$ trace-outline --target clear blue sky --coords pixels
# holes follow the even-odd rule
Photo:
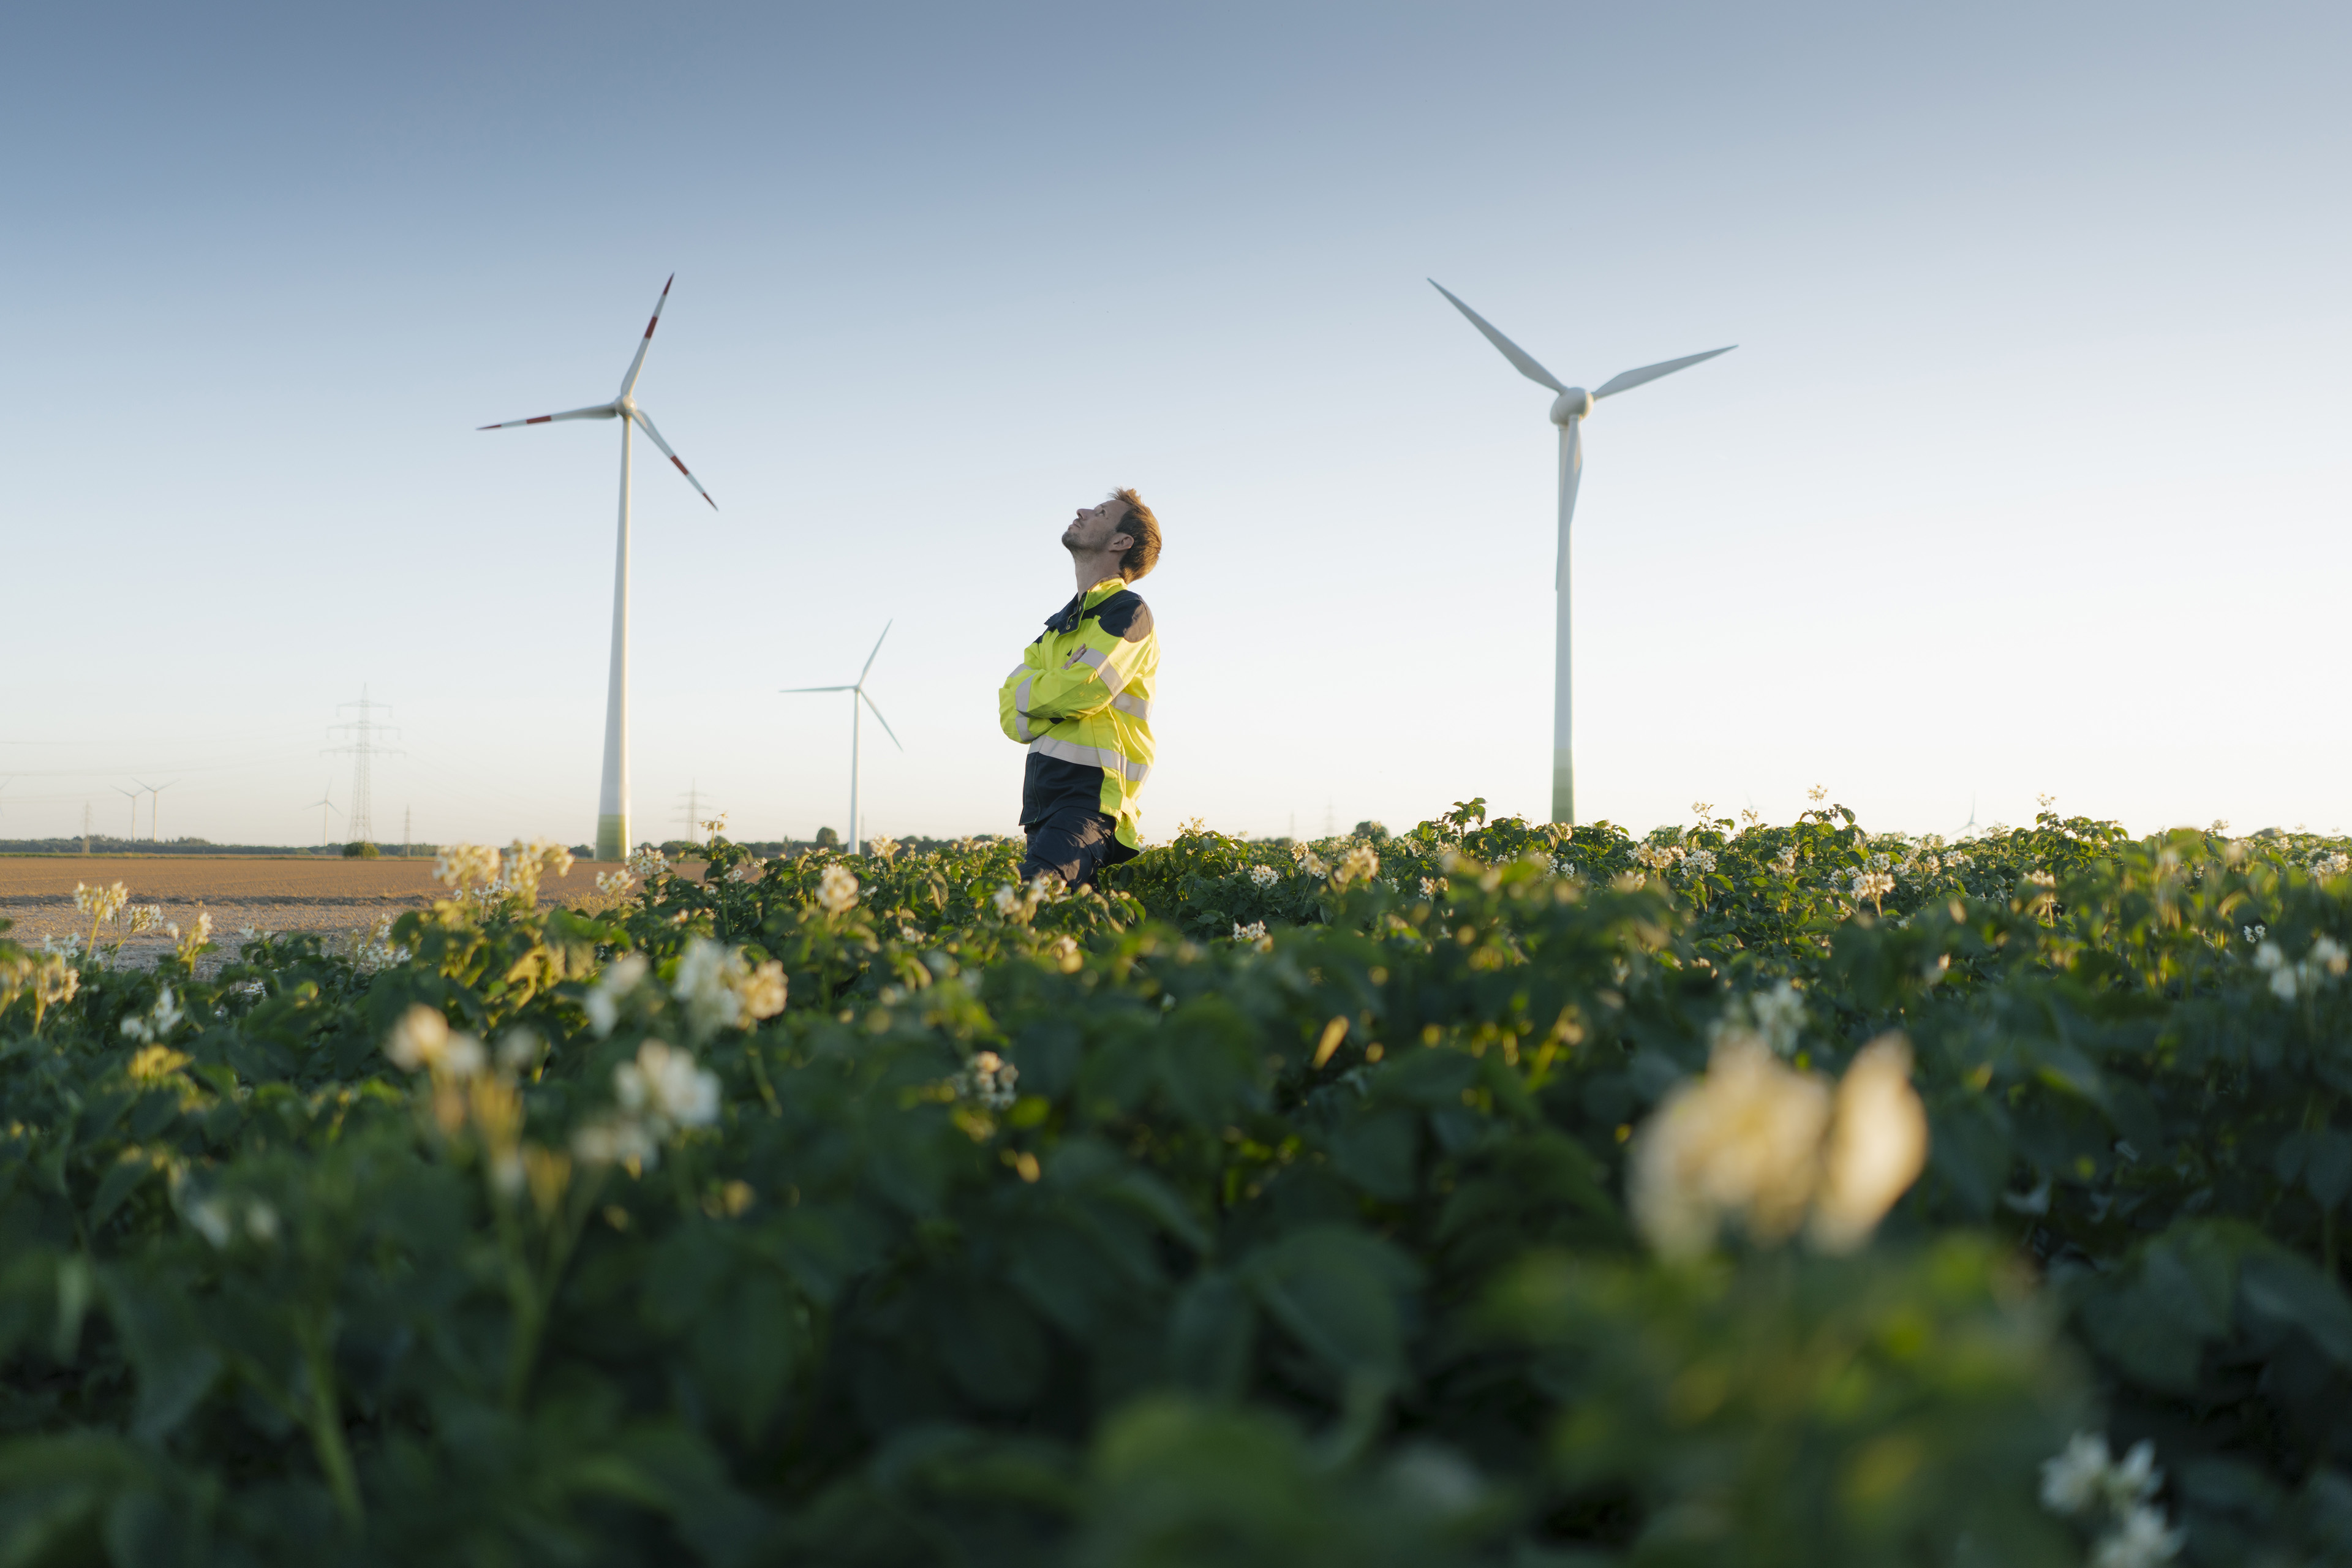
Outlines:
[[[315,835],[335,705],[367,688],[395,706],[405,753],[377,764],[376,836],[589,837],[603,711],[617,433],[602,423],[478,435],[473,426],[610,398],[664,277],[678,277],[639,395],[723,510],[657,466],[638,466],[635,773],[638,836],[673,834],[694,782],[750,837],[845,825],[847,711],[775,689],[846,679],[895,616],[872,686],[907,747],[866,749],[868,820],[885,833],[1012,831],[1021,753],[994,731],[995,682],[1071,586],[1058,529],[1111,485],[1139,485],[1168,530],[1151,599],[1165,654],[1148,831],[1196,816],[1240,832],[1416,820],[1468,794],[1538,816],[1549,784],[1553,542],[1548,395],[1522,381],[1422,280],[1433,275],[1573,382],[1736,341],[1737,353],[1609,403],[1589,425],[1576,554],[1580,807],[1642,827],[1705,801],[1786,819],[1819,781],[1875,825],[1928,831],[2031,816],[2035,794],[2125,822],[2352,826],[2344,704],[2352,136],[2352,14],[2340,5],[1404,5],[62,6],[15,16],[0,66],[12,414],[2,435],[1,836],[127,821],[121,785],[164,779],[163,833],[282,843]]]

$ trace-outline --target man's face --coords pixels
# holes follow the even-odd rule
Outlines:
[[[1122,527],[1128,512],[1128,503],[1121,499],[1112,498],[1094,507],[1078,510],[1062,536],[1064,546],[1074,553],[1095,553],[1109,548],[1114,538],[1123,537]]]

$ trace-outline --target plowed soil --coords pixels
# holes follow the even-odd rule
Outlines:
[[[434,880],[432,858],[351,860],[304,858],[158,857],[0,857],[0,917],[15,922],[5,936],[28,945],[77,931],[88,941],[91,921],[75,907],[75,885],[127,884],[131,903],[162,905],[164,921],[188,925],[200,907],[213,917],[215,964],[235,956],[240,929],[320,932],[333,937],[370,930],[383,917],[429,904],[442,889]],[[541,902],[576,903],[595,897],[596,867],[584,863],[542,885]],[[171,938],[159,931],[127,939],[121,959],[131,965],[148,963],[170,947]],[[100,944],[110,947],[121,927],[100,927]]]

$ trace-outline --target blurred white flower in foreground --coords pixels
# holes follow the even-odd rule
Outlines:
[[[452,1079],[469,1079],[482,1072],[487,1058],[480,1041],[470,1034],[450,1030],[446,1017],[436,1009],[420,1004],[412,1005],[394,1026],[383,1047],[385,1057],[404,1071],[430,1070]]]
[[[147,1013],[126,1016],[121,1022],[121,1032],[124,1037],[149,1044],[163,1039],[183,1021],[184,1016],[176,1004],[169,984],[165,984],[160,989],[158,999]]]
[[[614,1070],[615,1095],[624,1110],[643,1120],[657,1136],[669,1131],[711,1124],[718,1118],[719,1084],[716,1076],[698,1067],[691,1053],[651,1038],[641,1045],[635,1061],[620,1064]]]
[[[585,1162],[647,1166],[657,1163],[660,1143],[677,1131],[714,1123],[720,1105],[718,1078],[698,1067],[691,1054],[655,1038],[643,1042],[634,1061],[620,1063],[613,1072],[617,1110],[582,1126],[572,1138],[573,1152]]]
[[[2345,946],[2324,933],[2315,937],[2305,959],[2289,963],[2284,950],[2266,937],[2261,941],[2253,958],[2256,968],[2269,974],[2270,990],[2282,1000],[2293,1001],[2299,995],[2310,995],[2330,982],[2344,976],[2352,959]]]
[[[1821,1079],[1784,1066],[1755,1030],[1736,1027],[1720,1033],[1705,1076],[1676,1087],[1636,1136],[1632,1153],[1628,1196],[1636,1224],[1658,1252],[1685,1258],[1706,1251],[1726,1220],[1737,1220],[1751,1238],[1767,1244],[1785,1240],[1811,1217],[1810,1238],[1822,1250],[1844,1251],[1860,1246],[1923,1167],[1927,1136],[1924,1110],[1909,1083],[1909,1047],[1899,1035],[1884,1036],[1860,1051],[1835,1095]]]
[[[2105,1435],[2077,1432],[2062,1453],[2042,1463],[2040,1499],[2048,1510],[2101,1530],[2090,1559],[2092,1568],[2152,1568],[2177,1556],[2185,1542],[2185,1531],[2168,1528],[2165,1514],[2152,1500],[2163,1483],[2163,1472],[2155,1467],[2153,1444],[2144,1440],[2134,1446],[2120,1464],[2114,1460]]]
[[[1911,1083],[1912,1053],[1908,1042],[1897,1033],[1880,1037],[1857,1053],[1838,1087],[1835,1108],[1808,1237],[1822,1251],[1843,1254],[1863,1246],[1889,1208],[1915,1182],[1925,1165],[1929,1133],[1923,1105]]]
[[[617,1023],[620,1002],[645,979],[651,968],[644,955],[632,952],[609,964],[588,992],[582,1004],[598,1037],[608,1037]]]
[[[1017,1100],[1018,1068],[992,1051],[982,1050],[972,1057],[965,1068],[952,1080],[959,1097],[973,1099],[992,1110],[1009,1109]]]
[[[496,879],[499,869],[499,852],[488,846],[459,844],[442,847],[436,858],[434,875],[436,879],[453,889],[461,889],[471,884],[487,883]]]
[[[1247,872],[1248,879],[1259,889],[1269,888],[1280,879],[1280,874],[1274,867],[1260,864],[1251,866]]]
[[[857,905],[859,891],[858,879],[844,866],[835,863],[825,867],[820,877],[817,903],[825,913],[836,916],[845,915]]]
[[[668,871],[668,863],[663,852],[653,845],[642,845],[629,855],[625,864],[628,874],[639,879],[646,879]]]
[[[1232,939],[1238,942],[1255,942],[1265,937],[1267,929],[1263,921],[1255,921],[1245,924],[1237,921],[1233,924]]]
[[[751,1027],[760,1020],[782,1011],[787,998],[787,980],[781,962],[770,961],[754,970],[746,965],[740,947],[730,949],[711,940],[693,938],[681,956],[672,987],[673,995],[684,1005],[690,1033],[702,1039],[724,1027]]]
[[[1354,882],[1369,879],[1377,873],[1379,867],[1378,856],[1367,846],[1356,845],[1351,847],[1329,875],[1329,879],[1335,888],[1343,889]]]

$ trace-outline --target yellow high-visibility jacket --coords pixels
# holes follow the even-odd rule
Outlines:
[[[1000,689],[1000,721],[1005,735],[1028,748],[1021,821],[1033,827],[1065,807],[1078,805],[1113,817],[1118,840],[1129,849],[1139,848],[1138,797],[1155,754],[1149,718],[1160,656],[1151,612],[1122,578],[1104,579],[1078,595],[1045,623],[1046,631],[1032,643]]]

